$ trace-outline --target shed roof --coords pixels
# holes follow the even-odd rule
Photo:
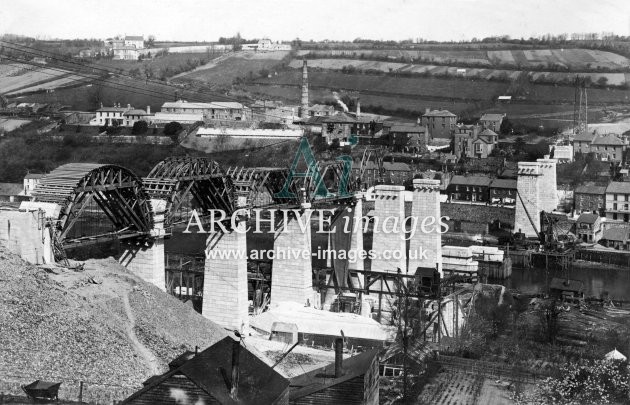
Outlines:
[[[606,189],[606,193],[615,193],[626,194],[630,194],[630,182],[611,182]]]
[[[468,185],[485,186],[489,186],[491,182],[491,178],[484,176],[471,176],[455,175],[451,180],[450,185]]]
[[[335,362],[331,363],[323,367],[316,369],[293,378],[290,381],[290,400],[294,400],[339,384],[359,376],[364,375],[372,364],[375,358],[379,354],[379,349],[373,349],[343,360],[343,376],[335,378]]]
[[[618,228],[613,228],[604,230],[602,238],[606,240],[612,241],[616,241],[625,242],[630,240],[630,228],[624,227],[620,227]]]
[[[23,191],[23,184],[19,183],[0,183],[0,195],[8,196],[12,196],[17,195],[21,192]]]

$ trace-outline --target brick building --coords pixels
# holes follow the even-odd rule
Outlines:
[[[414,124],[396,124],[388,128],[387,138],[388,144],[393,151],[398,152],[404,152],[417,153],[425,149],[428,142],[428,132],[426,127]]]
[[[574,206],[575,214],[578,215],[584,213],[597,213],[603,216],[606,201],[605,197],[606,191],[606,186],[600,186],[592,184],[588,184],[577,187],[574,192]]]

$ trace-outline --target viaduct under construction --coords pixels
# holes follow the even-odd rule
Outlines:
[[[119,165],[72,163],[61,166],[46,175],[34,191],[35,201],[24,202],[19,210],[0,210],[0,241],[29,261],[35,263],[65,260],[65,249],[80,245],[118,239],[123,247],[119,261],[131,271],[162,290],[166,290],[164,240],[169,230],[188,221],[191,215],[182,208],[194,208],[204,222],[211,221],[216,209],[225,212],[228,219],[236,212],[237,221],[225,221],[223,230],[208,234],[205,250],[203,296],[214,297],[203,301],[202,315],[227,328],[240,329],[248,323],[247,254],[233,257],[207,254],[213,251],[247,251],[245,227],[249,213],[254,209],[277,207],[296,210],[308,218],[315,208],[335,209],[334,222],[346,215],[351,219],[350,235],[336,248],[363,250],[363,202],[361,194],[355,192],[341,161],[317,164],[316,170],[321,176],[293,176],[289,168],[222,168],[214,161],[200,157],[171,157],[157,164],[147,177],[141,178]],[[394,218],[401,226],[396,234],[374,233],[373,244],[375,250],[407,252],[422,248],[428,253],[411,259],[404,254],[395,258],[379,255],[371,260],[371,270],[367,270],[362,258],[326,269],[326,292],[358,292],[377,301],[379,314],[386,306],[382,296],[397,298],[396,284],[416,276],[416,271],[422,269],[428,274],[441,274],[441,235],[438,226],[431,232],[416,231],[409,241],[405,241],[405,191],[403,186],[380,185],[375,188],[375,218]],[[332,294],[319,295],[314,286],[312,261],[288,255],[274,258],[271,280],[271,297],[274,302],[288,301],[321,308],[324,301],[330,302]],[[420,227],[423,218],[440,218],[439,180],[414,179],[412,215],[421,219],[414,226]],[[301,226],[299,218],[292,214],[274,236],[274,250],[293,249],[311,250],[311,226]],[[86,233],[81,226],[99,216],[107,220],[109,229]],[[329,193],[322,197],[317,191],[323,186],[330,190],[338,190],[340,183],[349,193]],[[278,197],[288,186],[289,196]]]

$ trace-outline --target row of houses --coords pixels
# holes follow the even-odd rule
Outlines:
[[[607,185],[601,185],[589,184],[581,186],[575,189],[574,194],[574,209],[576,214],[589,213],[593,213],[608,219],[606,220],[617,221],[630,222],[630,182],[611,182]]]
[[[517,180],[508,178],[493,178],[488,176],[476,175],[455,175],[451,179],[447,189],[447,194],[450,201],[455,202],[464,202],[498,204],[512,206],[516,203]]]

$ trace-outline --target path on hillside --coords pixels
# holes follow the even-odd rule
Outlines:
[[[190,71],[183,72],[173,76],[168,79],[171,80],[188,75],[201,70],[206,70],[215,67],[224,60],[228,58],[242,55],[243,51],[238,52],[228,52],[211,60],[205,64],[199,66]]]
[[[157,357],[143,344],[139,340],[136,335],[134,330],[135,326],[135,317],[132,311],[129,300],[128,293],[123,295],[122,298],[125,311],[129,321],[125,326],[126,333],[136,350],[144,360],[148,366],[152,375],[160,374],[161,364]]]

